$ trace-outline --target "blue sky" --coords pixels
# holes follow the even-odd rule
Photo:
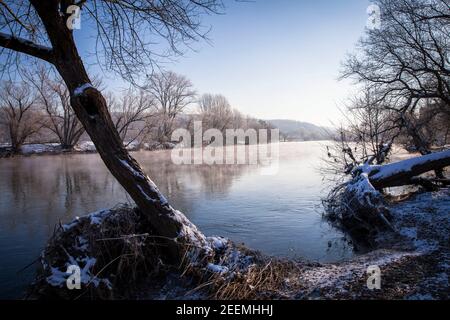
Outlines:
[[[346,54],[352,51],[359,37],[363,35],[368,16],[366,12],[369,2],[365,0],[260,0],[245,2],[225,1],[226,7],[225,14],[205,17],[204,24],[213,27],[209,35],[210,43],[203,42],[194,44],[195,51],[189,51],[174,62],[167,64],[166,68],[185,75],[192,81],[199,93],[220,93],[226,96],[232,105],[244,113],[264,119],[290,119],[310,122],[322,125],[329,125],[340,117],[337,106],[345,102],[352,90],[350,83],[337,81],[340,65]],[[122,83],[110,78],[107,83],[111,88],[122,86]],[[83,42],[82,47],[88,47],[89,43]]]

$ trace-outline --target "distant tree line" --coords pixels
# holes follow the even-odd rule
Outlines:
[[[219,94],[208,94],[198,95],[191,81],[184,76],[168,71],[150,75],[144,85],[117,92],[106,92],[105,97],[114,124],[125,146],[133,148],[163,148],[171,146],[171,136],[176,127],[192,130],[194,121],[202,121],[203,130],[215,128],[223,132],[227,129],[254,129],[273,128],[268,123],[242,114],[231,106],[227,98]],[[58,143],[64,150],[73,150],[78,143],[87,137],[84,129],[70,105],[70,93],[60,77],[43,68],[39,68],[35,72],[23,72],[20,82],[5,81],[0,84],[0,142],[10,147],[13,153],[19,153],[24,143]],[[103,91],[101,81],[95,80],[95,86]]]

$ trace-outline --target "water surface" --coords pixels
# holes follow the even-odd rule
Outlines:
[[[281,143],[278,173],[269,176],[261,174],[265,167],[260,165],[173,165],[169,151],[139,152],[133,154],[143,166],[147,174],[152,178],[174,207],[184,212],[205,234],[224,236],[268,254],[286,257],[304,258],[317,261],[328,262],[343,260],[353,256],[351,248],[343,239],[343,235],[323,220],[320,200],[326,193],[318,169],[323,151],[322,143],[308,142],[304,143]],[[124,191],[109,173],[97,154],[79,154],[74,155],[34,156],[0,160],[0,298],[18,298],[33,278],[34,266],[17,272],[38,257],[46,241],[60,221],[64,223],[93,211],[114,206],[120,202],[131,202]]]

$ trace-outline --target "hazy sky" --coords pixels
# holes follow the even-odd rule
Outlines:
[[[195,43],[196,52],[191,51],[166,67],[189,78],[200,93],[220,93],[226,96],[232,105],[244,113],[264,119],[290,119],[310,122],[322,125],[328,125],[340,115],[337,108],[349,95],[351,87],[349,82],[341,82],[337,81],[341,61],[345,58],[345,54],[352,51],[357,40],[363,34],[368,16],[366,12],[369,2],[364,0],[259,0],[244,2],[225,1],[227,6],[225,15],[208,16],[204,21],[206,25],[211,25],[212,29],[209,35],[211,43]]]

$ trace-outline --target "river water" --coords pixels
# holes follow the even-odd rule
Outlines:
[[[323,262],[341,261],[350,258],[354,253],[342,234],[322,219],[321,199],[327,192],[318,169],[324,152],[323,142],[280,143],[277,170],[266,176],[267,168],[263,165],[175,165],[171,158],[171,151],[142,151],[133,154],[166,196],[174,207],[182,211],[207,235],[220,235],[268,254],[284,257],[301,258]],[[108,208],[120,203],[131,201],[120,186],[109,173],[97,154],[74,154],[25,157],[0,160],[0,298],[20,298],[35,274],[35,265],[21,270],[38,257],[46,241],[53,232],[55,225],[103,208]]]

